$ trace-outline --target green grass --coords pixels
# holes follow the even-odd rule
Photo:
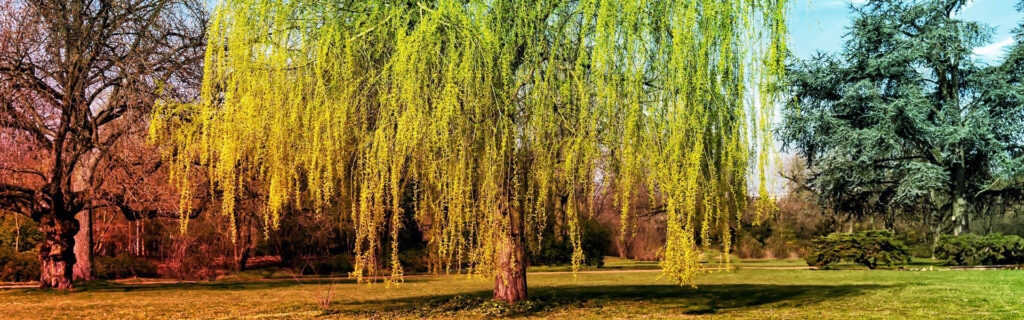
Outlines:
[[[1024,317],[1024,270],[945,270],[937,271],[750,269],[741,265],[794,265],[794,261],[758,261],[737,261],[738,270],[714,272],[699,277],[696,288],[678,286],[664,280],[656,270],[570,274],[547,273],[528,276],[532,308],[515,316],[534,318],[574,318],[589,319],[646,317],[655,318],[747,318],[874,319],[971,318],[1014,319]],[[398,287],[387,288],[382,284],[357,284],[348,280],[334,281],[332,302],[327,310],[317,307],[318,297],[332,287],[329,281],[304,280],[304,285],[292,280],[248,281],[222,281],[188,284],[126,284],[110,282],[94,282],[81,285],[75,292],[67,293],[28,289],[0,290],[0,318],[33,319],[92,318],[101,319],[124,318],[142,319],[179,318],[424,318],[474,318],[500,307],[486,301],[492,281],[456,276],[452,277],[411,277]],[[632,270],[651,263],[611,260],[609,266]]]

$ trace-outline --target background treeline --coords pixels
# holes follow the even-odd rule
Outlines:
[[[285,213],[276,231],[268,232],[256,216],[240,214],[233,243],[230,223],[211,206],[207,210],[197,213],[187,232],[181,233],[178,219],[171,217],[155,217],[130,220],[117,210],[94,210],[92,254],[96,255],[91,269],[95,278],[162,277],[185,279],[210,279],[245,269],[267,269],[296,274],[325,274],[344,275],[351,270],[351,255],[354,233],[347,215],[334,211],[316,212],[294,209]],[[932,228],[920,221],[900,216],[860,216],[825,209],[815,203],[813,192],[800,186],[805,168],[799,160],[787,164],[785,177],[794,179],[776,201],[778,212],[756,225],[751,218],[745,218],[740,228],[733,230],[735,239],[731,250],[739,258],[803,258],[811,254],[818,239],[832,233],[849,234],[867,230],[888,229],[887,236],[906,246],[908,255],[915,257],[936,257],[957,264],[999,264],[1020,263],[1022,243],[1005,240],[995,234],[1022,235],[1024,221],[1015,212],[989,219],[974,219],[971,230],[992,236],[936,236]],[[636,210],[634,229],[624,239],[620,238],[619,216],[610,199],[596,196],[593,215],[582,215],[582,240],[587,266],[600,267],[606,255],[642,260],[658,260],[664,240],[664,210],[650,204],[650,195],[635,197],[631,207]],[[43,237],[34,221],[12,214],[2,214],[0,218],[0,274],[2,281],[25,281],[38,279],[39,265],[36,248]],[[403,231],[399,238],[400,258],[406,273],[445,272],[444,266],[429,257],[427,229],[410,216],[403,221]],[[569,265],[572,253],[565,222],[552,220],[547,223],[539,243],[527,243],[530,265]],[[389,243],[378,253],[383,266],[389,265]],[[259,210],[253,201],[241,210]]]
[[[0,5],[4,29],[0,30],[0,184],[0,281],[38,280],[42,262],[57,266],[75,255],[76,276],[83,278],[162,277],[209,279],[245,269],[270,268],[296,273],[345,274],[350,268],[355,234],[348,208],[286,208],[275,230],[262,217],[268,187],[249,182],[240,186],[234,215],[224,216],[209,183],[196,176],[195,200],[185,203],[169,182],[168,168],[147,138],[150,108],[163,98],[185,102],[198,96],[207,13],[202,2],[137,0],[93,14],[123,14],[121,26],[62,20],[61,8],[42,1]],[[842,52],[788,60],[788,103],[776,132],[786,153],[781,175],[788,183],[773,199],[779,210],[763,221],[754,221],[751,214],[741,214],[741,227],[732,229],[731,252],[742,258],[806,258],[833,234],[851,234],[871,230],[886,230],[872,235],[899,242],[912,257],[935,257],[956,264],[1021,264],[1024,182],[1024,29],[1016,28],[1014,42],[999,63],[984,63],[973,57],[972,49],[991,41],[991,31],[981,23],[957,20],[956,13],[969,2],[962,0],[874,0],[858,6]],[[621,229],[620,208],[610,191],[616,186],[596,186],[580,222],[586,265],[600,266],[605,255],[644,260],[660,260],[665,239],[666,211],[657,191],[640,188],[631,194],[629,228]],[[540,231],[539,241],[526,243],[531,265],[566,265],[572,260],[565,215],[551,215]],[[428,227],[407,216],[397,241],[405,272],[445,272],[447,267],[430,257]],[[129,40],[109,35],[138,35],[139,46],[99,53],[89,61],[95,68],[59,73],[79,62],[40,55],[32,47],[61,52],[89,49],[70,47],[56,34],[36,31],[48,28],[91,36],[82,42],[119,49]],[[61,133],[80,162],[53,162],[55,119],[36,119],[33,115],[74,114],[76,133]],[[78,81],[88,84],[79,98],[53,99],[54,92],[65,91],[58,85]],[[382,234],[376,260],[382,267],[390,265],[390,237]],[[44,70],[67,78],[38,80],[32,70]],[[189,228],[182,233],[182,213],[190,218]],[[834,243],[857,243],[842,236],[833,236]],[[145,24],[139,21],[160,16],[159,23]],[[54,202],[60,195],[72,201]],[[181,213],[181,204],[194,208]],[[139,25],[153,26],[140,33]],[[59,173],[67,176],[41,179]]]

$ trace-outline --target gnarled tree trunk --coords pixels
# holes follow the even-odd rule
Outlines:
[[[79,229],[79,222],[75,219],[73,214],[61,214],[55,210],[44,215],[39,226],[45,237],[39,246],[39,255],[41,264],[40,287],[67,290],[72,288],[73,274],[73,267],[76,261],[75,252],[75,236]]]

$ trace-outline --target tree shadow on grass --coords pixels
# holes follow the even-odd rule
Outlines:
[[[674,314],[710,314],[768,307],[800,307],[817,304],[827,300],[839,299],[866,294],[893,286],[879,285],[797,285],[758,284],[705,284],[696,288],[673,285],[574,285],[536,286],[529,289],[530,300],[526,303],[512,306],[491,301],[491,290],[480,290],[449,294],[431,294],[401,298],[359,301],[345,300],[333,303],[322,311],[324,316],[361,317],[377,316],[392,317],[423,317],[446,315],[458,317],[543,315],[555,310],[574,309],[619,308],[634,309],[626,312],[648,312]],[[226,281],[191,283],[128,284],[116,282],[96,281],[81,284],[76,291],[95,292],[117,292],[207,290],[219,291],[262,290],[300,286],[317,286],[354,283],[353,279],[303,279],[301,284],[294,279],[253,281]],[[22,292],[40,294],[67,294],[47,290],[29,289]],[[430,278],[420,279],[410,278],[406,282],[437,281]],[[435,285],[444,285],[438,281]]]
[[[880,285],[779,285],[757,284],[722,284],[718,285],[702,285],[696,288],[673,285],[613,285],[591,286],[551,286],[529,288],[529,306],[506,315],[542,314],[552,310],[568,308],[595,308],[608,305],[643,305],[673,313],[692,314],[707,314],[767,306],[807,306],[827,300],[859,295],[889,287]],[[396,299],[340,303],[341,313],[352,315],[362,315],[384,312],[424,316],[466,311],[490,312],[494,306],[489,300],[491,291],[476,291],[461,294],[424,296]]]
[[[775,304],[781,304],[789,306],[800,306],[814,304],[827,300],[858,295],[886,287],[878,285],[779,285],[757,284],[723,284],[719,285],[702,285],[696,288],[671,285],[627,285],[623,286],[553,287],[533,289],[532,294],[536,297],[574,297],[588,301],[626,302],[645,303],[690,314],[701,314],[714,313],[720,310],[739,309]]]

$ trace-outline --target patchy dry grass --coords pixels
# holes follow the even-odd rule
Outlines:
[[[657,270],[581,273],[576,275],[560,273],[537,273],[529,276],[531,301],[525,305],[509,306],[488,300],[491,281],[464,277],[411,277],[400,287],[387,289],[381,284],[356,284],[349,280],[302,280],[303,284],[287,279],[171,284],[131,284],[96,282],[80,285],[78,291],[66,293],[28,289],[0,290],[0,318],[29,319],[94,318],[104,319],[215,318],[473,318],[500,315],[516,317],[564,319],[633,318],[749,318],[876,319],[971,318],[1013,319],[1024,317],[1024,270],[923,271],[875,270],[779,270],[742,268],[753,265],[794,266],[794,261],[738,261],[739,270],[711,273],[699,278],[696,288],[676,286],[660,278]],[[609,260],[611,269],[637,269],[642,263]],[[322,291],[330,281],[334,281],[332,303],[323,308]]]

